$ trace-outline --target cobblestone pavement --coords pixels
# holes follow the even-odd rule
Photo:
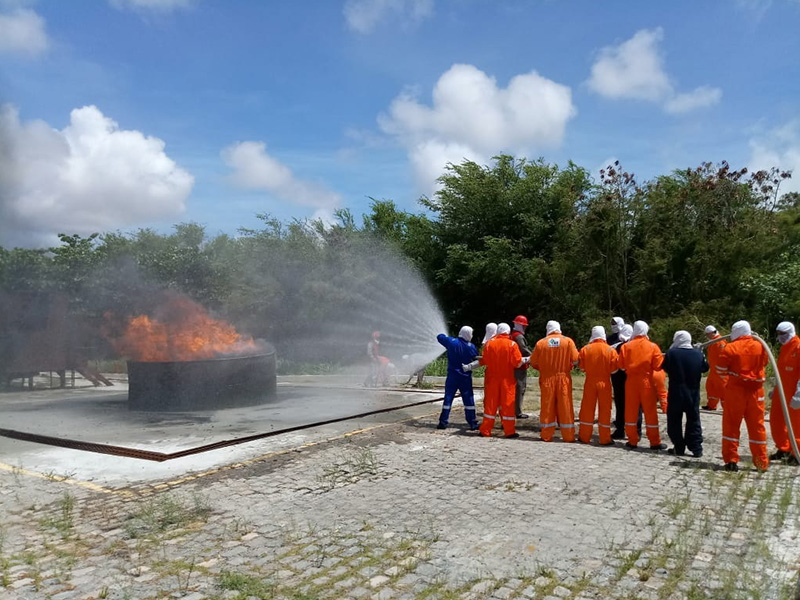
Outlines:
[[[703,414],[707,457],[698,460],[621,447],[539,442],[536,418],[520,422],[521,439],[481,438],[463,428],[463,412],[453,411],[449,430],[435,430],[436,415],[379,427],[360,434],[169,483],[102,491],[73,485],[56,475],[36,478],[20,469],[0,472],[0,598],[187,598],[282,598],[290,600],[325,598],[535,598],[560,599],[795,598],[800,556],[800,488],[796,468],[776,463],[766,474],[753,471],[746,455],[739,474],[720,472],[720,415]]]

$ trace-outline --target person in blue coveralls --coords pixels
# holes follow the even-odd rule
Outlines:
[[[471,363],[479,356],[476,348],[471,342],[473,335],[473,329],[467,325],[461,328],[457,338],[441,334],[437,336],[438,342],[446,348],[448,363],[444,401],[437,429],[443,429],[447,427],[450,413],[456,392],[460,390],[465,412],[466,420],[471,430],[477,430],[479,426],[477,420],[472,381],[472,371],[464,371],[462,365]]]

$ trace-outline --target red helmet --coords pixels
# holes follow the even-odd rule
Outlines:
[[[528,326],[528,322],[527,318],[523,315],[519,315],[512,321],[516,324],[519,324],[526,327]]]

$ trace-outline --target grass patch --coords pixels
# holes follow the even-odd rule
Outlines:
[[[181,528],[193,523],[206,521],[212,512],[205,499],[198,495],[193,496],[190,503],[170,495],[163,495],[143,503],[135,513],[129,515],[125,528],[128,537],[137,538],[157,535],[171,529]]]
[[[269,600],[274,597],[277,589],[276,585],[270,581],[254,576],[227,571],[224,571],[219,575],[218,584],[222,589],[239,592],[239,597],[244,598],[254,597],[263,600]]]
[[[317,479],[325,491],[329,491],[338,486],[354,483],[364,477],[376,476],[379,469],[379,462],[376,455],[371,449],[363,447],[357,447],[349,452],[345,452],[332,464],[323,467],[322,472]]]
[[[65,539],[71,536],[74,528],[74,519],[75,497],[68,493],[64,493],[62,497],[58,502],[57,510],[56,514],[45,517],[39,522],[44,528],[56,531]]]

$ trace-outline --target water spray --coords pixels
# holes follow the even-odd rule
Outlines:
[[[777,386],[776,386],[790,441],[794,457],[800,463],[800,454],[793,430],[786,399],[781,381],[777,363],[770,347],[764,339],[756,333],[751,333],[752,337],[758,340],[762,345],[766,351],[769,359],[777,378]],[[699,344],[701,348],[705,348],[715,343],[725,340],[730,340],[730,334]]]

